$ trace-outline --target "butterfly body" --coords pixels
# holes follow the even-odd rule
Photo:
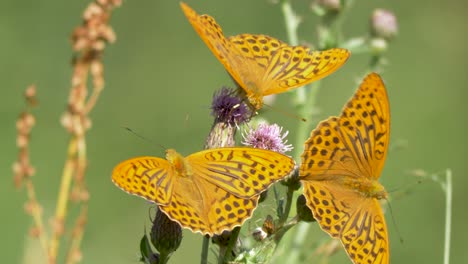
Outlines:
[[[112,174],[112,179],[115,184],[126,192],[142,197],[157,204],[161,210],[172,220],[178,222],[181,226],[203,234],[214,235],[241,225],[251,217],[257,206],[260,194],[272,184],[291,174],[295,165],[294,159],[276,152],[260,149],[241,147],[229,147],[200,151],[184,157],[172,149],[166,150],[166,159],[155,157],[137,157],[122,162],[115,167]]]
[[[361,179],[357,180],[353,179],[343,179],[342,181],[341,179],[341,184],[356,191],[357,192],[361,195],[365,197],[379,199],[377,200],[386,199],[387,197],[387,192],[386,192],[384,187],[377,181],[370,179],[363,180]]]
[[[187,160],[180,154],[173,149],[169,149],[167,150],[166,151],[166,158],[172,165],[175,171],[175,175],[179,177],[189,177],[193,174],[191,166]]]
[[[256,111],[263,106],[263,97],[267,95],[282,93],[320,79],[334,72],[344,64],[350,55],[348,50],[337,48],[322,51],[312,51],[306,46],[290,46],[283,42],[270,36],[251,34],[242,34],[229,37],[225,37],[221,28],[211,16],[198,14],[185,3],[181,3],[182,10],[195,30],[213,53],[224,66],[230,75],[245,92],[250,103]]]
[[[321,123],[311,132],[311,136],[305,143],[305,149],[301,157],[302,163],[298,173],[304,188],[304,194],[307,204],[321,228],[331,236],[340,239],[350,259],[357,264],[389,264],[389,242],[387,228],[380,200],[387,198],[387,193],[378,180],[383,167],[389,143],[390,117],[389,103],[385,87],[379,75],[371,73],[364,80],[354,95],[344,107],[340,116],[336,117],[331,117]]]

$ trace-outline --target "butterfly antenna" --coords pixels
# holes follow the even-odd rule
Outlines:
[[[289,112],[285,111],[284,110],[273,107],[267,104],[263,104],[268,107],[272,110],[282,114],[286,116],[291,117],[295,119],[299,120],[303,122],[307,122],[307,119],[298,115],[293,114]]]
[[[154,142],[147,138],[141,135],[130,128],[128,127],[122,127],[125,129],[129,132],[138,137],[141,139],[142,139],[151,143],[158,146],[164,150],[164,151],[168,148],[166,148],[162,145]]]
[[[188,112],[185,117],[184,124],[184,125],[186,129],[189,127],[189,122],[190,116]]]
[[[410,194],[412,190],[415,186],[423,183],[424,182],[424,178],[418,177],[417,180],[412,182],[408,184],[402,185],[398,187],[396,187],[390,190],[388,190],[388,193],[396,193],[398,194],[398,198],[402,195]]]
[[[387,202],[388,207],[390,211],[390,213],[392,220],[393,224],[395,227],[395,229],[397,232],[400,242],[401,243],[403,244],[404,242],[403,237],[402,239],[401,233],[400,233],[397,225],[396,224],[396,223],[393,212],[391,205],[388,199],[386,197],[385,199]]]

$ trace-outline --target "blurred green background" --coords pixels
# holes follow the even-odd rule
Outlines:
[[[184,154],[201,150],[212,121],[209,108],[213,91],[224,85],[234,86],[226,72],[185,19],[177,1],[126,1],[113,15],[111,23],[117,35],[117,42],[105,50],[105,71],[106,87],[92,115],[93,126],[88,136],[89,165],[87,180],[91,194],[89,216],[83,246],[83,263],[137,263],[138,243],[148,219],[149,204],[142,199],[125,194],[110,182],[111,170],[119,162],[132,156],[149,155],[164,156],[158,144],[173,148]],[[384,1],[358,0],[347,17],[344,30],[346,38],[367,35],[369,15],[377,7],[388,8],[397,14],[400,30],[398,38],[391,43],[383,76],[388,88],[392,113],[392,146],[404,144],[405,148],[391,148],[381,180],[388,191],[398,193],[410,187],[411,191],[391,201],[395,223],[386,215],[391,239],[391,263],[441,263],[443,255],[444,213],[444,195],[439,186],[429,180],[417,185],[417,179],[407,172],[414,169],[423,169],[430,172],[442,172],[447,168],[453,169],[454,179],[451,263],[467,263],[466,244],[467,191],[467,139],[467,95],[468,67],[466,1]],[[14,189],[11,168],[17,154],[15,143],[15,120],[24,107],[22,93],[30,83],[37,84],[40,104],[35,112],[37,124],[33,131],[31,146],[32,163],[37,170],[34,180],[47,219],[53,214],[59,181],[65,157],[68,135],[58,122],[66,106],[71,78],[71,52],[69,37],[73,28],[81,22],[82,11],[89,1],[7,1],[0,1],[0,73],[2,84],[0,111],[0,172],[1,240],[2,263],[42,263],[36,256],[40,251],[39,243],[28,236],[31,220],[23,211],[26,192]],[[261,33],[287,40],[280,7],[267,0],[197,1],[186,1],[198,12],[211,14],[222,26],[226,35],[245,33]],[[369,55],[354,55],[342,69],[323,82],[319,95],[320,118],[338,114],[342,106],[351,95],[368,64]],[[182,245],[172,258],[172,263],[198,263],[202,237],[185,231]],[[304,19],[299,31],[301,40],[314,43],[316,20],[308,8],[310,1],[292,1],[294,7]],[[277,122],[291,132],[289,139],[293,143],[298,120],[270,111],[265,114],[271,121]],[[287,93],[278,96],[276,107],[291,112],[295,111]],[[308,242],[312,246],[327,237],[314,225]],[[125,131],[122,126],[130,127],[154,142],[145,141]],[[331,259],[331,263],[350,263],[341,251]],[[404,241],[400,243],[397,228]]]

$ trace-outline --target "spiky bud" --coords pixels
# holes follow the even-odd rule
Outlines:
[[[229,243],[230,237],[231,239],[232,232],[226,230],[221,233],[222,234],[216,235],[215,234],[212,238],[212,243],[213,243],[221,247],[226,247]]]
[[[153,225],[150,233],[151,241],[154,246],[159,252],[161,256],[170,256],[173,252],[177,250],[181,243],[182,239],[182,230],[179,224],[173,221],[167,217],[167,215],[160,210],[157,210],[155,217],[153,221]]]
[[[268,190],[266,190],[260,194],[260,199],[259,197],[258,203],[261,203],[267,199],[268,195]]]
[[[304,195],[301,194],[298,198],[296,202],[296,209],[298,217],[300,221],[309,222],[311,222],[316,221],[313,216],[312,212],[306,203],[306,199]]]

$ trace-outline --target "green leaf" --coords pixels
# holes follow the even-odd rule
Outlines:
[[[157,264],[158,262],[158,254],[153,252],[149,239],[145,231],[145,233],[140,241],[140,251],[141,255],[140,262],[148,264]]]

